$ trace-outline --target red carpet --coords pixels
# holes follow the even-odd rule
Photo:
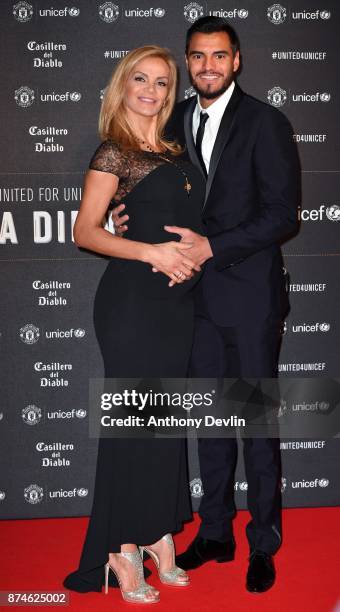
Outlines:
[[[261,612],[340,612],[340,508],[321,508],[317,509],[297,509],[284,511],[284,544],[275,557],[278,578],[274,587],[265,594],[249,594],[244,586],[248,552],[244,529],[249,516],[245,511],[239,512],[235,522],[235,534],[237,541],[236,559],[233,563],[219,564],[212,562],[191,573],[191,586],[182,590],[161,585],[154,571],[149,582],[160,588],[162,600],[151,609],[163,612],[178,610],[192,611]],[[0,590],[63,591],[62,582],[65,575],[77,567],[88,518],[66,518],[65,519],[17,520],[0,522],[1,559]],[[109,589],[109,594],[99,593],[81,594],[70,592],[70,606],[48,606],[49,611],[65,609],[82,612],[95,609],[100,611],[127,610],[132,606],[122,601],[118,589]],[[196,532],[197,522],[187,525],[183,533],[176,537],[176,549],[181,552]],[[24,610],[33,606],[15,607],[5,609]],[[153,567],[148,560],[148,567]]]

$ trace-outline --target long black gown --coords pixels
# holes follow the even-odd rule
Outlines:
[[[122,543],[150,544],[161,538],[164,534],[177,532],[182,526],[182,522],[191,518],[191,513],[184,439],[177,438],[155,439],[116,439],[100,438],[99,443],[92,511],[78,569],[67,576],[63,583],[66,588],[82,592],[101,591],[104,578],[104,568],[109,552],[119,552]],[[111,258],[99,283],[94,302],[94,327],[104,361],[105,377],[186,377],[193,335],[193,308],[192,289],[199,276],[174,287],[168,288],[169,278],[161,273],[153,273],[150,265],[136,261]],[[116,202],[123,201],[130,218],[126,238],[151,243],[157,243],[181,239],[177,234],[170,234],[163,229],[163,225],[178,225],[202,233],[201,216],[205,186],[200,172],[189,162],[176,156],[140,151],[121,151],[115,142],[107,140],[99,146],[90,163],[91,169],[113,173],[119,177],[119,186],[115,198]],[[191,185],[190,197],[185,189],[186,174]],[[115,579],[110,572],[110,585],[116,585]]]

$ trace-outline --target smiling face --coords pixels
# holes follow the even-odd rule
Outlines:
[[[227,33],[222,31],[206,34],[197,32],[192,35],[186,57],[187,66],[192,84],[199,95],[202,106],[208,106],[217,98],[224,93],[234,79],[234,74],[239,68],[240,60],[238,50],[234,56],[230,39]]]
[[[152,57],[140,61],[135,65],[128,78],[125,89],[124,100],[124,104],[128,112],[146,117],[152,117],[158,114],[162,107],[167,97],[169,90],[169,82],[170,70],[168,65],[162,58]]]

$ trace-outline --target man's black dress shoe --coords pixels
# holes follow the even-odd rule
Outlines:
[[[197,536],[189,546],[185,552],[176,556],[176,565],[177,565],[184,570],[196,569],[206,562],[214,560],[219,563],[231,561],[234,559],[235,547],[235,540],[233,539],[226,542],[221,542],[207,539]]]
[[[275,581],[275,570],[273,561],[271,556],[261,551],[255,551],[250,555],[246,586],[248,591],[261,593],[266,591],[272,587]]]

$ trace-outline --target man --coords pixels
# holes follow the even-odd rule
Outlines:
[[[168,129],[187,149],[191,161],[200,168],[206,179],[206,197],[202,215],[207,236],[201,236],[186,228],[166,227],[167,231],[179,234],[182,240],[194,243],[189,256],[200,265],[204,264],[204,273],[195,290],[195,328],[190,370],[190,377],[253,378],[268,378],[277,376],[277,365],[282,321],[289,310],[279,243],[295,233],[298,227],[297,210],[299,199],[299,163],[289,123],[279,111],[243,93],[233,79],[240,66],[239,41],[234,29],[221,18],[204,16],[193,24],[187,34],[186,61],[191,81],[198,95],[177,105]],[[272,557],[281,545],[280,451],[278,438],[247,438],[243,440],[245,468],[248,485],[247,499],[251,518],[246,531],[250,549],[246,588],[252,592],[264,592],[274,584],[275,570]],[[202,439],[198,441],[199,460],[204,493],[199,512],[201,523],[197,536],[185,552],[177,556],[176,563],[185,570],[194,569],[211,560],[225,562],[234,559],[235,545],[232,528],[232,520],[235,514],[234,495],[234,475],[237,456],[236,438]],[[119,218],[120,206],[113,213],[116,229],[125,231],[127,216]]]

